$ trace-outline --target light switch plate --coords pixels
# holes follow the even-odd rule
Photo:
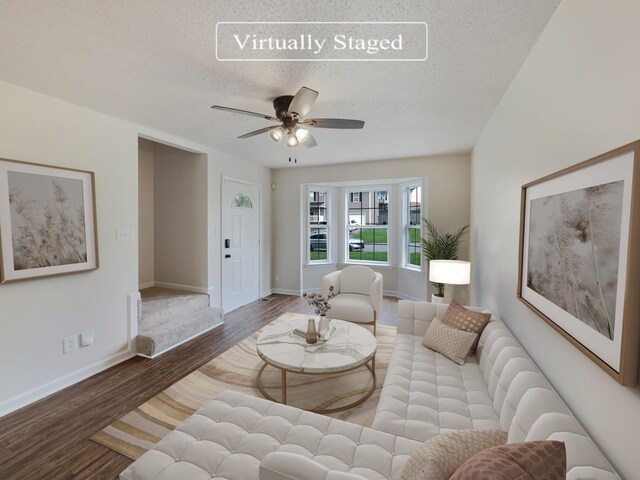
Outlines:
[[[135,231],[134,229],[130,229],[118,228],[116,232],[116,237],[117,241],[134,241],[135,239]]]

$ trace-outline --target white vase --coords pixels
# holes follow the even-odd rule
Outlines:
[[[444,303],[444,297],[441,297],[434,294],[432,294],[431,304],[432,303],[439,304]]]
[[[324,340],[327,340],[330,334],[331,325],[331,321],[326,315],[322,315],[319,322],[318,329],[318,333],[320,337]]]

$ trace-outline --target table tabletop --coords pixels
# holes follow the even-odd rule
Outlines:
[[[327,373],[338,372],[353,369],[370,361],[375,355],[377,347],[377,342],[375,337],[369,330],[355,323],[335,319],[331,320],[332,333],[327,341],[319,341],[315,344],[307,344],[305,338],[293,333],[294,328],[300,329],[306,332],[309,318],[318,318],[311,315],[294,313],[285,313],[271,325],[263,329],[257,340],[257,351],[260,357],[267,363],[279,368],[289,371],[303,373]]]

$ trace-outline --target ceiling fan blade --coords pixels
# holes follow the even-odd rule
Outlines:
[[[260,134],[269,132],[272,129],[278,127],[271,126],[263,128],[245,134],[238,137],[239,139],[252,137]]]
[[[318,96],[318,92],[314,90],[310,89],[306,87],[302,87],[297,93],[292,100],[288,108],[288,112],[297,114],[299,118],[305,116],[309,112],[316,100]]]
[[[213,109],[225,111],[233,113],[237,113],[257,117],[262,118],[273,121],[280,122],[280,120],[273,116],[254,112],[234,108],[215,105],[211,106],[212,110]]]
[[[301,123],[318,128],[346,129],[362,129],[365,123],[364,121],[360,120],[347,119],[327,118],[319,118],[315,119],[308,119]]]
[[[305,147],[310,148],[314,147],[318,145],[314,137],[309,133],[309,135],[308,137],[303,144]]]

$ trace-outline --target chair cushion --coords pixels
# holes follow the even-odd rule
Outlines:
[[[410,454],[420,443],[336,419],[232,391],[225,391],[199,410],[126,469],[120,476],[121,480],[195,480],[217,478],[228,480],[258,480],[260,462],[271,452],[288,452],[304,456],[334,471],[356,474],[370,480],[398,479]]]
[[[364,266],[350,266],[342,269],[340,276],[340,293],[346,293],[366,295],[370,295],[370,290],[375,278],[375,271],[368,267]]]
[[[444,356],[421,345],[422,337],[406,334],[398,334],[390,362],[373,425],[376,429],[405,436],[422,442],[441,433],[457,430],[476,428],[483,429],[501,429],[500,423],[475,356],[469,357],[464,365],[458,365]]]
[[[331,308],[328,313],[328,317],[358,323],[370,323],[374,321],[374,309],[370,299],[369,295],[343,293],[339,293],[329,301]]]

